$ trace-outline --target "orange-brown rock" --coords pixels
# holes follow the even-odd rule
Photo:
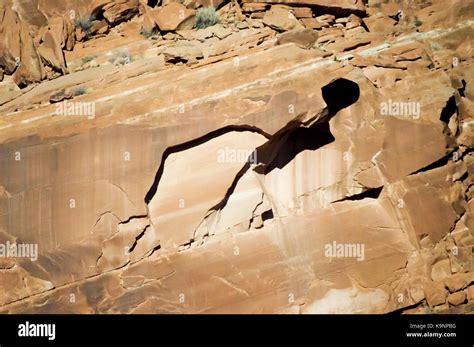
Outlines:
[[[303,27],[299,21],[294,15],[289,7],[277,5],[273,5],[265,14],[263,18],[263,23],[274,29],[278,31],[285,31],[294,29],[298,29]]]
[[[430,283],[425,285],[424,290],[428,305],[432,307],[439,305],[444,304],[448,295],[448,291],[444,288],[444,286],[442,282],[438,282],[436,283]]]
[[[474,104],[471,3],[434,0],[405,8],[405,15],[393,20],[401,3],[370,1],[366,13],[358,8],[363,2],[301,0],[292,3],[252,2],[222,4],[218,11],[221,23],[204,29],[184,28],[174,16],[163,18],[173,28],[160,35],[153,15],[167,9],[196,8],[193,0],[181,4],[165,1],[152,10],[142,0],[135,19],[129,1],[26,0],[0,10],[0,21],[12,24],[1,28],[1,63],[10,66],[0,84],[0,313],[388,313],[472,313],[473,294],[474,198],[473,108]],[[112,24],[107,31],[75,45],[73,18],[93,17],[91,22],[105,29],[104,8]],[[5,255],[6,245],[16,241],[33,247],[25,256]],[[272,25],[249,16],[273,17],[275,8],[284,13]],[[22,59],[19,69],[11,64],[17,54]],[[62,76],[60,52],[69,73]]]
[[[397,23],[395,20],[381,13],[377,13],[376,15],[364,18],[363,23],[366,25],[370,32],[377,32],[387,34],[391,33],[395,30],[395,26]]]
[[[194,25],[194,19],[195,11],[187,8],[183,5],[177,2],[171,2],[170,4],[166,5],[161,8],[154,9],[149,12],[153,18],[161,31],[171,31],[191,29]]]
[[[94,35],[106,34],[109,30],[109,26],[107,22],[108,21],[102,20],[100,21],[93,21],[90,30],[91,34]]]
[[[37,50],[43,61],[48,65],[64,74],[67,70],[63,52],[62,48],[65,46],[63,34],[63,18],[57,17],[56,23],[50,25],[49,29],[44,33],[42,37],[42,41]]]
[[[75,40],[79,41],[83,41],[85,39],[87,35],[81,28],[77,27],[75,29]]]
[[[293,7],[292,10],[293,14],[298,18],[312,18],[313,16],[313,12],[311,8],[305,7]]]
[[[468,286],[467,293],[467,297],[469,301],[474,300],[474,286],[470,286],[469,288]]]
[[[201,50],[195,45],[191,43],[181,41],[167,47],[163,52],[166,61],[176,61],[193,62],[197,60],[203,58],[203,54]]]
[[[259,1],[251,0],[243,0],[243,3],[251,3],[255,2],[264,3],[280,3],[290,5],[309,5],[313,6],[317,8],[323,8],[332,12],[338,13],[342,13],[353,12],[353,11],[362,13],[365,12],[365,6],[363,1],[359,0],[294,0],[257,0]]]
[[[18,67],[15,71],[13,77],[16,84],[24,87],[32,83],[41,81],[45,76],[43,65],[40,57],[34,44],[33,39],[30,35],[29,28],[26,23],[21,23],[20,38],[21,49],[20,58],[18,61]]]
[[[148,10],[143,17],[142,28],[142,32],[145,33],[151,33],[157,28],[157,24],[154,19],[151,13],[150,14]]]
[[[0,66],[4,69],[7,74],[12,74],[19,65],[20,57],[20,49],[21,45],[20,40],[20,24],[18,16],[10,7],[0,7]]]
[[[308,49],[312,47],[315,43],[318,38],[318,34],[314,31],[310,29],[293,29],[295,30],[288,31],[277,36],[277,44],[294,43],[300,47]]]
[[[227,0],[196,0],[196,3],[203,7],[212,7],[217,8]]]
[[[455,292],[464,289],[469,283],[469,274],[465,274],[459,273],[461,274],[456,274],[452,276],[445,279],[445,284],[447,288],[448,288],[450,292]]]
[[[462,291],[463,292],[458,292],[450,294],[447,298],[448,303],[454,306],[456,306],[460,305],[466,301],[466,292]]]
[[[106,20],[113,26],[130,19],[139,12],[140,0],[117,0],[115,1],[111,1],[102,7],[103,11],[103,15]]]
[[[322,28],[322,24],[315,18],[303,18],[300,20],[303,25],[304,25],[305,28],[314,29],[318,29]]]
[[[62,46],[65,50],[70,51],[74,48],[75,42],[75,25],[72,19],[68,16],[64,16],[63,19],[64,20],[63,25],[63,44]]]

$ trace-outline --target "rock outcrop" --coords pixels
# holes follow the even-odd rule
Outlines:
[[[176,2],[171,2],[170,4],[166,5],[161,8],[150,11],[152,17],[155,22],[160,30],[165,31],[171,31],[191,29],[194,25],[194,17],[195,11],[187,9],[184,5]]]
[[[38,1],[35,7],[29,0],[16,7],[8,0],[0,9],[0,313],[472,313],[474,305],[474,187],[474,58],[472,53],[474,8],[472,3],[431,1],[405,6],[403,2],[300,0],[265,1],[159,2],[153,9],[140,0],[95,1],[83,5],[73,1]],[[218,24],[198,29],[193,27],[199,7],[215,5]]]

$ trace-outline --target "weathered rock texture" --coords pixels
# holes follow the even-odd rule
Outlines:
[[[81,2],[77,1],[7,1],[0,8],[0,163],[0,245],[38,245],[38,257],[0,256],[0,313],[300,313],[473,312],[474,178],[474,130],[473,3],[468,1],[423,1],[408,7],[401,2],[301,0],[221,2],[218,10],[219,24],[197,31],[190,22],[201,2],[166,2],[154,9],[137,0]],[[70,10],[80,18],[90,17],[94,30],[74,23]]]

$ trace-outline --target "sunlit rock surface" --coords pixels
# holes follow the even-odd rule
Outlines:
[[[192,20],[207,2],[157,3],[135,0],[107,1],[5,1],[0,6],[0,313],[389,313],[473,313],[474,175],[473,3],[468,1],[421,1],[408,6],[400,2],[303,0],[214,2],[220,23],[203,29],[192,28]],[[167,11],[179,18],[159,17]]]

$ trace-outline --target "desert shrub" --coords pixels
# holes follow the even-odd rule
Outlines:
[[[109,60],[110,63],[116,65],[125,65],[130,63],[131,61],[132,63],[132,58],[128,51],[122,50],[119,51],[113,54]]]
[[[422,21],[415,17],[414,25],[417,27],[421,26],[423,23]]]
[[[81,59],[82,64],[86,64],[92,61],[97,57],[94,56],[86,56]]]
[[[431,49],[435,51],[439,51],[443,49],[443,48],[444,47],[439,44],[435,42],[431,42],[430,45]]]
[[[72,92],[74,96],[78,96],[83,95],[87,93],[87,88],[82,86],[75,88]]]
[[[206,27],[212,26],[218,23],[219,21],[218,15],[215,8],[213,7],[208,7],[206,8],[201,8],[197,11],[195,19],[195,24],[196,28],[201,29],[208,28]]]

